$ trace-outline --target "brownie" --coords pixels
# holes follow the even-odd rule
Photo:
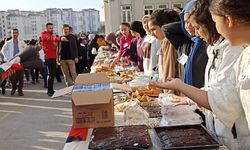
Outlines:
[[[98,128],[94,129],[91,138],[89,146],[89,149],[96,150],[113,150],[117,149],[130,150],[134,149],[134,150],[142,148],[148,148],[152,145],[148,130],[146,126],[126,126],[122,127],[118,127]]]
[[[161,107],[159,106],[142,106],[142,108],[146,110],[149,114],[149,117],[152,118],[158,118],[162,117],[161,111]]]
[[[194,147],[198,147],[202,148],[204,146],[216,144],[219,144],[202,128],[193,127],[187,128],[183,128],[179,127],[181,128],[169,129],[165,128],[165,131],[164,129],[160,130],[157,131],[157,134],[160,139],[162,143],[162,148],[165,149],[177,148]]]

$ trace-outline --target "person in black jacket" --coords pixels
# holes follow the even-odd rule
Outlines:
[[[96,34],[92,40],[91,38],[88,44],[88,50],[89,60],[89,64],[90,68],[92,66],[96,56],[97,56],[97,50],[99,49],[99,45],[98,45],[97,41],[100,36]]]
[[[76,39],[73,34],[70,34],[70,26],[66,24],[64,24],[63,26],[64,38],[65,36],[68,41],[62,41],[59,45],[59,60],[63,74],[66,85],[69,86],[73,85],[74,80],[75,80],[77,76],[76,71],[76,67],[75,63],[78,63],[78,50],[77,46]],[[73,82],[72,81],[73,79]]]
[[[176,49],[177,50],[178,58],[182,58],[180,57],[184,55],[187,56],[188,56],[190,52],[191,48],[193,44],[192,40],[187,36],[183,33],[181,26],[181,22],[180,21],[178,22],[170,23],[163,26],[162,29],[166,37],[173,45]],[[181,64],[181,63],[177,63],[179,64],[179,76],[184,82],[184,65]]]
[[[87,50],[88,46],[87,43],[86,34],[84,32],[80,32],[80,37],[77,41],[78,51],[78,55],[79,61],[76,65],[76,70],[77,74],[83,73],[84,72],[88,72],[88,68],[87,55]]]

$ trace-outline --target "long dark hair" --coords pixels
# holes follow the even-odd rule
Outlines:
[[[210,4],[209,0],[197,0],[194,4],[194,5],[191,9],[189,13],[189,19],[193,20],[199,24],[201,26],[207,29],[209,36],[209,40],[208,38],[207,44],[213,45],[213,43],[219,39],[220,35],[217,30],[214,22],[212,18],[212,16],[209,10],[209,4]]]
[[[177,12],[171,9],[164,9],[160,10],[155,10],[150,17],[149,20],[150,22],[151,20],[152,24],[157,25],[161,27],[166,24],[173,22],[179,21],[180,19],[180,18]]]
[[[240,20],[247,22],[250,22],[250,9],[249,11],[250,5],[250,1],[248,0],[212,0],[210,6],[210,11],[215,14],[221,16],[227,15],[231,15],[234,16]]]

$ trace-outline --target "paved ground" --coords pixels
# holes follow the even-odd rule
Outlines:
[[[10,90],[6,91],[6,94],[0,96],[0,150],[62,150],[70,128],[72,122],[71,115],[71,104],[69,95],[55,99],[50,99],[46,94],[46,89],[44,89],[42,83],[33,85],[26,83],[24,89],[24,96],[22,97],[17,96],[17,94],[14,96],[10,96]],[[59,89],[64,87],[64,83],[59,83],[55,82],[55,89]]]

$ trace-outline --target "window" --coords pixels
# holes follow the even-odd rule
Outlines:
[[[154,6],[152,5],[145,5],[144,8],[144,14],[147,15],[151,15],[152,14],[154,10]]]
[[[172,6],[172,8],[177,7],[183,8],[182,7],[182,3],[173,3]]]
[[[132,20],[132,15],[131,6],[129,5],[125,5],[127,6],[122,6],[121,8],[122,22],[131,22]]]
[[[164,9],[168,8],[168,4],[162,4],[158,5],[157,9]]]

